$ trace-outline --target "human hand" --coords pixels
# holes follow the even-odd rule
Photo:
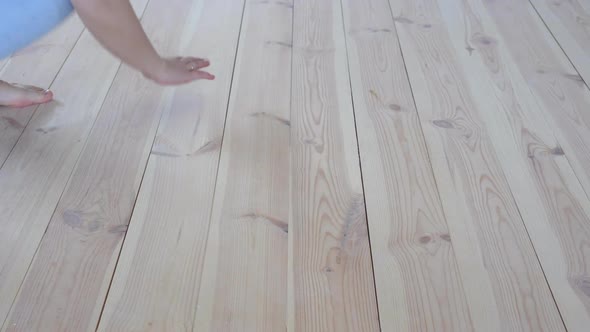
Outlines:
[[[215,79],[215,76],[201,69],[210,66],[209,60],[192,57],[176,57],[174,58],[162,58],[160,65],[155,68],[154,67],[152,72],[143,72],[144,76],[161,85],[176,85],[183,84],[202,79],[209,80]]]

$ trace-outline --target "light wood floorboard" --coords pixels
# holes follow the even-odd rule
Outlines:
[[[57,101],[23,109],[0,108],[0,331],[478,331],[586,331],[590,323],[590,77],[590,1],[579,0],[131,0],[156,48],[166,55],[194,55],[208,58],[217,80],[196,82],[178,87],[163,87],[153,84],[102,49],[76,15],[32,45],[0,61],[0,80],[52,88]]]
[[[285,329],[287,314],[287,275],[289,216],[289,115],[291,59],[292,5],[290,1],[268,1],[246,0],[241,32],[218,174],[197,313],[194,330],[213,331],[280,331]]]
[[[213,65],[208,69],[215,73],[217,79],[212,82],[190,84],[175,90],[164,115],[153,146],[138,198],[99,327],[100,331],[176,331],[198,329],[193,327],[197,305],[212,203],[228,99],[243,7],[243,0],[201,0],[192,2],[176,1],[173,7],[164,10],[190,13],[185,19],[184,27],[181,31],[181,52],[191,54],[206,54]],[[205,35],[198,31],[209,31]]]

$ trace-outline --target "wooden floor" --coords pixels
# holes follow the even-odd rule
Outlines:
[[[34,45],[0,62],[0,80],[52,87],[57,101],[20,110],[0,108],[0,325],[3,331],[420,331],[588,331],[590,317],[590,0],[133,0],[133,4],[154,44],[163,54],[208,56],[217,80],[162,89],[104,52],[76,16]]]

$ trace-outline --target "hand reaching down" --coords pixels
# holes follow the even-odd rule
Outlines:
[[[176,57],[174,58],[166,58],[162,59],[161,64],[150,72],[144,72],[144,76],[161,85],[174,85],[183,84],[202,79],[209,80],[215,79],[215,76],[201,69],[208,67],[210,65],[209,60],[192,57]]]
[[[190,57],[162,58],[151,43],[133,9],[129,0],[70,0],[74,7],[87,28],[105,48],[131,67],[143,73],[144,76],[162,85],[173,85],[182,84],[201,79],[213,80],[214,76],[200,69],[210,66],[208,60]]]

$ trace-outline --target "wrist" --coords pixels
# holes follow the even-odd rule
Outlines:
[[[159,56],[157,56],[145,62],[144,68],[140,70],[145,77],[151,80],[156,81],[160,78],[165,71],[166,63],[165,59]]]

